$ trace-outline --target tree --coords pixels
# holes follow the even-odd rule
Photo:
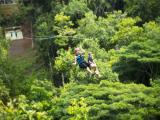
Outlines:
[[[6,71],[4,71],[5,66],[7,61],[8,53],[8,41],[1,36],[0,37],[0,79],[1,83],[5,81],[7,78],[6,79],[7,75],[6,77]],[[1,27],[0,29],[1,31]]]
[[[54,21],[55,19],[55,25],[54,29],[53,29],[57,36],[58,36],[55,40],[54,42],[59,50],[59,48],[68,48],[69,44],[71,47],[72,43],[69,42],[71,41],[69,37],[71,37],[72,40],[72,36],[77,32],[71,27],[74,26],[73,22],[70,20],[70,16],[63,15],[65,14],[62,12],[61,13],[56,15]]]
[[[138,83],[143,83],[148,86],[152,85],[151,84],[151,80],[155,79],[160,73],[159,74],[160,68],[160,59],[159,55],[160,51],[159,40],[160,29],[159,25],[154,22],[149,22],[144,25],[144,32],[140,38],[139,37],[139,41],[132,42],[129,46],[127,46],[123,52],[120,52],[120,61],[113,67],[114,69],[115,70],[119,72],[119,74],[120,80],[124,81],[129,80],[134,80]]]
[[[118,45],[119,47],[124,46],[126,46],[133,42],[133,41],[138,40],[141,35],[143,31],[143,29],[142,28],[137,26],[136,23],[137,23],[141,20],[138,17],[136,18],[127,17],[122,19],[118,22],[117,26],[118,30],[116,31],[114,36],[111,38],[111,42],[115,45]]]
[[[42,1],[44,0],[33,0],[32,2],[34,6],[34,7],[38,8],[42,10],[42,12],[46,12],[51,10],[51,4],[52,0]],[[54,0],[55,2],[57,1],[55,0]],[[39,12],[40,12],[40,11],[39,10]]]
[[[95,15],[100,16],[104,16],[105,14],[105,12],[113,11],[113,6],[111,6],[115,3],[114,2],[103,0],[86,0],[89,8],[92,10]]]
[[[61,90],[61,96],[54,101],[53,106],[56,106],[56,108],[52,110],[52,114],[55,118],[60,119],[69,119],[75,117],[74,120],[76,117],[81,118],[79,117],[84,117],[87,112],[88,119],[96,120],[109,119],[119,120],[130,119],[156,119],[160,116],[159,107],[159,102],[160,102],[158,98],[159,94],[159,87],[152,87],[154,88],[147,87],[143,85],[131,84],[125,84],[117,82],[113,83],[114,82],[109,82],[106,80],[100,82],[100,84],[90,84],[86,85],[82,84],[78,85],[74,83],[66,84]],[[78,105],[81,97],[85,99],[81,103],[83,105]],[[69,112],[68,109],[64,110],[64,108],[69,108]],[[81,107],[84,106],[83,108]]]
[[[0,36],[0,63],[1,65],[7,60],[8,50],[7,52],[8,48],[8,41]]]
[[[91,12],[85,14],[85,18],[84,18],[79,21],[79,25],[77,33],[78,33],[77,35],[85,36],[87,38],[95,38],[99,40],[99,43],[101,47],[106,49],[107,50],[108,50],[115,47],[117,44],[120,47],[124,45],[127,45],[134,41],[136,38],[134,37],[138,37],[140,33],[141,35],[142,29],[143,28],[136,26],[136,23],[141,20],[138,18],[134,18],[128,17],[127,18],[125,12],[123,15],[121,11],[116,11],[118,12],[114,12],[114,14],[108,14],[107,17],[100,17],[98,18]]]
[[[67,15],[70,16],[72,21],[76,23],[78,19],[82,19],[80,18],[84,17],[85,13],[89,11],[89,7],[88,9],[86,2],[83,0],[77,0],[79,1],[75,0],[71,0],[70,2],[61,9],[61,12],[63,12]]]
[[[160,12],[157,10],[160,9],[160,1],[158,0],[148,0],[150,1],[146,0],[125,0],[126,4],[125,7],[125,11],[129,13],[129,15],[134,16],[138,16],[142,18],[143,22],[151,20],[153,20],[159,16],[160,16]]]

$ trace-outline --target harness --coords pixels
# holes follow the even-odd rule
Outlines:
[[[76,58],[77,63],[80,65],[84,62],[84,57],[82,55],[78,55]]]
[[[92,56],[89,56],[88,58],[88,62],[93,62],[93,60]]]

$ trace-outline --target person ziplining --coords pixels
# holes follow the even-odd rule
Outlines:
[[[94,73],[98,75],[100,77],[99,71],[95,62],[93,59],[92,53],[90,51],[88,54],[88,62],[90,65],[90,69],[94,71]]]
[[[91,53],[89,53],[88,60],[88,61],[87,63],[84,59],[84,54],[83,56],[84,52],[85,51],[83,51],[79,48],[75,48],[75,52],[74,63],[73,62],[74,65],[78,64],[81,69],[87,69],[87,71],[91,74],[95,74],[99,76],[100,76],[99,72],[95,63],[93,60]]]

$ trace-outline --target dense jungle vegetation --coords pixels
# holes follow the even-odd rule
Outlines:
[[[156,120],[160,119],[160,0],[34,0],[30,3],[29,0],[19,1],[20,11],[12,16],[7,18],[0,14],[0,103],[0,119],[3,120]],[[10,56],[8,52],[11,42],[5,39],[3,33],[3,27],[8,26],[18,25],[22,24],[25,19],[33,23],[33,36],[35,47],[20,57]],[[90,75],[87,71],[82,69],[77,65],[73,65],[74,59],[74,48],[79,47],[85,51],[85,60],[90,51],[93,55],[101,75],[100,77]]]

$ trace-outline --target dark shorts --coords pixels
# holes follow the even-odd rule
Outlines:
[[[80,68],[85,69],[88,67],[90,67],[90,64],[84,61],[84,62],[79,65]]]

